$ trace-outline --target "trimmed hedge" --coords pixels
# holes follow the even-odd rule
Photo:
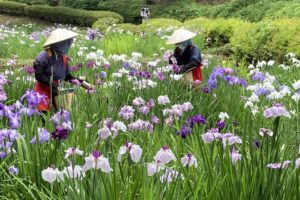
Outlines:
[[[107,11],[88,11],[80,9],[74,9],[60,6],[56,7],[49,6],[43,5],[28,5],[20,3],[8,2],[0,2],[0,12],[2,12],[10,14],[14,14],[23,15],[31,17],[38,18],[54,22],[76,24],[82,26],[92,26],[94,22],[95,22],[99,19],[104,18],[112,18],[116,19],[116,22],[119,23],[123,22],[122,16],[116,13]]]
[[[27,5],[22,3],[10,2],[0,2],[0,12],[3,13],[18,15],[24,15],[24,10],[26,6],[27,8]]]

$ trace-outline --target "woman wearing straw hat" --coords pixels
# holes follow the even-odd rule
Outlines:
[[[69,68],[68,61],[69,59],[67,55],[73,41],[73,40],[78,34],[74,32],[64,29],[56,29],[50,33],[50,35],[43,46],[45,50],[42,51],[36,58],[33,65],[35,70],[35,77],[37,81],[34,90],[40,94],[46,96],[46,101],[42,101],[38,106],[38,110],[44,112],[51,111],[49,110],[53,109],[57,110],[56,98],[58,95],[58,87],[61,80],[70,81],[68,82],[75,83],[82,82],[82,81],[72,76],[69,72]],[[84,86],[87,89],[91,89],[92,85]]]
[[[174,51],[174,55],[172,55],[170,59],[170,63],[176,64],[181,67],[180,68],[180,74],[184,74],[184,80],[189,82],[192,83],[202,82],[201,59],[201,54],[199,49],[197,46],[193,45],[191,39],[196,36],[196,34],[185,29],[179,29],[174,31],[174,32],[168,40],[167,44],[175,44],[176,46],[175,50]]]

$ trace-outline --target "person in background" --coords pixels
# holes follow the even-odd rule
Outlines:
[[[176,46],[174,53],[170,58],[170,64],[177,64],[180,68],[179,74],[184,74],[184,80],[189,82],[192,83],[201,83],[203,80],[201,66],[202,68],[201,59],[202,61],[200,49],[192,43],[191,39],[196,36],[196,34],[185,29],[178,29],[174,31],[174,32],[170,37],[167,42],[169,44],[175,44]]]
[[[151,15],[150,12],[149,8],[142,8],[141,10],[141,14],[140,15],[142,18],[142,23],[146,22],[145,21],[149,20]]]
[[[88,89],[93,89],[94,86],[76,78],[70,74],[68,61],[69,61],[68,53],[71,46],[74,38],[78,36],[78,34],[72,31],[65,29],[56,29],[50,33],[50,35],[43,46],[45,50],[41,51],[34,61],[33,65],[35,72],[36,86],[35,84],[34,90],[40,94],[46,96],[46,100],[41,102],[38,106],[38,110],[44,113],[51,111],[55,111],[58,109],[56,99],[59,93],[58,88],[61,81],[68,81],[74,84],[79,84]]]

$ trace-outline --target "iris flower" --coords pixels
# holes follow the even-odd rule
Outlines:
[[[121,162],[122,156],[127,153],[128,151],[133,162],[138,163],[140,161],[142,153],[142,150],[139,145],[131,144],[133,143],[126,142],[126,144],[124,146],[120,147],[117,159],[117,161]]]

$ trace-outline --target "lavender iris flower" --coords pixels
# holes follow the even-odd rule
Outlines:
[[[39,143],[41,143],[48,142],[50,138],[50,134],[46,129],[42,128],[38,128],[38,137]],[[32,140],[30,142],[31,144],[35,144],[36,142],[36,136],[34,136]]]
[[[134,115],[135,109],[134,109],[130,106],[127,105],[122,107],[120,112],[118,114],[119,116],[126,120],[128,120],[134,117]]]
[[[276,117],[284,116],[290,118],[291,118],[290,114],[283,106],[279,105],[273,105],[273,107],[267,108],[264,112],[264,116],[265,118]]]
[[[14,166],[10,166],[8,169],[9,173],[12,175],[18,175],[19,171],[19,169]]]
[[[282,163],[271,163],[266,166],[269,168],[274,169],[278,169],[287,168],[288,166],[291,162],[292,161],[287,160]]]
[[[18,129],[20,126],[21,118],[20,120],[20,115],[17,113],[10,115],[9,118],[9,124],[12,129]]]
[[[6,157],[6,153],[2,151],[0,151],[0,157],[2,160]]]
[[[255,72],[252,76],[252,80],[255,81],[264,81],[265,79],[265,75],[264,77],[263,73],[259,72]]]

